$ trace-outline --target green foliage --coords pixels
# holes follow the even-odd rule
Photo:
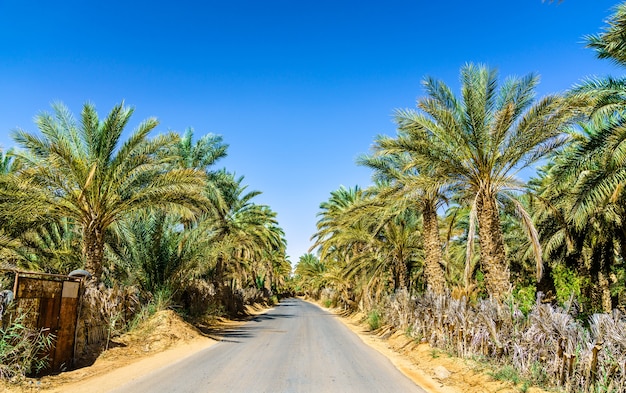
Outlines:
[[[100,119],[94,105],[88,103],[83,106],[80,121],[76,120],[67,107],[61,104],[53,104],[54,113],[41,113],[35,118],[40,134],[17,129],[12,136],[21,147],[16,156],[23,165],[14,173],[22,190],[26,187],[30,192],[15,192],[5,206],[0,205],[0,210],[18,205],[20,211],[26,211],[41,219],[49,217],[70,219],[78,225],[82,234],[82,243],[86,267],[96,278],[101,279],[106,230],[130,212],[151,207],[162,207],[187,212],[200,210],[207,202],[202,193],[206,180],[206,174],[200,170],[182,168],[172,164],[172,152],[180,138],[178,134],[172,133],[149,138],[149,134],[159,123],[154,117],[139,124],[126,140],[122,139],[125,129],[134,111],[122,102],[114,107],[104,119]]]
[[[137,212],[128,216],[115,225],[107,247],[107,255],[114,265],[112,269],[121,279],[125,275],[130,284],[137,284],[145,291],[156,294],[158,290],[164,287],[169,287],[172,291],[181,290],[200,270],[206,257],[208,244],[206,235],[202,230],[194,228],[183,231],[181,227],[179,215],[169,214],[161,210],[151,209]]]
[[[495,379],[501,381],[507,381],[512,382],[515,386],[521,381],[519,374],[515,368],[507,365],[501,368],[495,372],[490,375]]]
[[[18,312],[14,315],[14,319],[8,323],[6,327],[0,326],[0,380],[11,380],[29,375],[34,374],[47,367],[49,360],[47,356],[40,356],[44,353],[47,353],[53,344],[54,336],[50,334],[46,334],[32,329],[25,326],[26,313]],[[9,318],[5,315],[5,320]]]
[[[151,300],[146,303],[141,305],[139,310],[127,326],[127,330],[131,331],[137,328],[140,324],[148,319],[159,311],[170,309],[173,304],[172,297],[172,293],[170,288],[163,287],[156,290]]]
[[[558,264],[553,267],[552,274],[556,290],[557,302],[561,305],[570,300],[572,297],[580,302],[585,302],[588,300],[583,297],[583,288],[589,285],[588,278],[580,275],[575,271],[566,267],[566,266]]]
[[[259,275],[255,276],[255,281],[256,287],[257,289],[261,289],[265,288],[265,275]]]
[[[545,368],[540,362],[536,361],[531,364],[530,369],[530,373],[529,380],[534,384],[540,386],[546,386],[550,381],[549,376]]]
[[[519,287],[515,289],[513,295],[515,302],[518,307],[524,314],[528,314],[536,302],[536,285],[529,285],[524,287]]]
[[[371,330],[376,330],[381,327],[381,315],[379,311],[374,309],[375,310],[370,311],[368,315],[367,320],[369,326]]]
[[[521,387],[519,388],[521,393],[525,393],[528,392],[530,386],[529,385],[528,381],[524,381]]]

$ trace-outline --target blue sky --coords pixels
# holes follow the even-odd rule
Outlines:
[[[356,156],[367,152],[377,134],[396,134],[391,118],[394,108],[412,107],[422,92],[420,82],[426,74],[442,79],[456,89],[459,69],[466,62],[480,62],[498,68],[502,77],[536,72],[542,76],[539,95],[563,91],[587,76],[620,75],[624,72],[605,60],[597,60],[591,50],[584,48],[582,36],[599,32],[617,1],[566,0],[559,4],[539,0],[441,1],[273,1],[116,1],[97,2],[66,0],[61,2],[0,0],[0,148],[14,146],[9,133],[17,127],[34,131],[33,116],[49,109],[51,101],[63,101],[76,114],[86,100],[95,103],[102,117],[120,100],[136,108],[133,126],[150,115],[160,118],[160,131],[194,128],[197,137],[209,132],[220,134],[230,146],[228,157],[217,164],[244,176],[249,188],[264,192],[256,202],[271,205],[287,235],[289,254],[293,263],[309,248],[319,206],[339,186],[369,185],[371,172],[354,164]]]

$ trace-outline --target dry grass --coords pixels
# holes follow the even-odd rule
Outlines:
[[[521,380],[530,381],[541,386],[558,387],[568,391],[626,392],[626,319],[617,309],[612,315],[598,314],[591,317],[588,328],[562,309],[538,302],[528,315],[523,314],[515,304],[499,304],[485,299],[471,305],[465,298],[456,299],[446,296],[425,295],[411,298],[407,293],[400,292],[386,299],[381,307],[384,323],[420,342],[426,342],[451,354],[465,358],[486,359],[498,367],[510,366]]]

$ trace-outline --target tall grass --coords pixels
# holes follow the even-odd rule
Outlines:
[[[8,322],[5,327],[0,324],[0,380],[6,380],[15,381],[28,375],[35,374],[48,366],[49,360],[47,356],[41,355],[48,353],[53,344],[54,336],[25,326],[26,312],[17,312],[13,314],[13,320]]]

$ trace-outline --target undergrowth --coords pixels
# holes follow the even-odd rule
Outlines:
[[[368,315],[367,321],[369,326],[371,330],[377,330],[381,325],[381,316],[378,310],[372,310]]]
[[[44,332],[32,329],[25,326],[26,312],[15,312],[11,321],[7,322],[5,326],[0,326],[0,380],[13,381],[17,381],[29,375],[35,374],[48,366],[49,360],[47,356],[42,356],[42,354],[47,353],[52,346],[55,338],[52,334],[45,334]],[[11,319],[8,315],[5,319]]]

